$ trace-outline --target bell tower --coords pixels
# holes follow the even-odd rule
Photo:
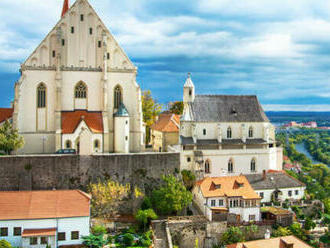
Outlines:
[[[193,83],[191,79],[191,73],[188,73],[188,76],[184,85],[183,100],[184,104],[190,103],[194,101],[195,97],[195,88]]]

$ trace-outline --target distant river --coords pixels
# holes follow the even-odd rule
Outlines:
[[[297,151],[304,154],[310,159],[311,159],[313,164],[322,164],[322,162],[315,160],[305,147],[304,144],[305,143],[300,143],[295,145]]]

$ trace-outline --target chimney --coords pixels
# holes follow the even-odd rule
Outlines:
[[[266,180],[266,170],[263,170],[263,180]]]

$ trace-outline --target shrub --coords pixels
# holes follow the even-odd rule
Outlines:
[[[193,187],[196,180],[196,177],[191,171],[187,170],[183,170],[181,173],[183,182],[184,182],[185,187],[189,190],[191,190]]]
[[[11,244],[7,241],[5,240],[0,240],[0,248],[12,248]]]
[[[93,226],[91,231],[92,233],[93,234],[97,236],[100,235],[106,234],[107,232],[106,228],[104,226],[100,225],[97,225]]]
[[[153,209],[149,209],[145,210],[138,210],[137,214],[136,214],[135,218],[139,223],[142,228],[143,226],[143,229],[145,232],[147,224],[148,225],[150,225],[151,220],[154,220],[158,218],[158,217],[154,211]]]
[[[126,233],[125,235],[124,233],[123,240],[124,244],[127,246],[132,246],[134,242],[134,236],[130,233]]]
[[[149,197],[146,196],[143,201],[141,207],[142,210],[144,210],[152,208],[152,203]]]

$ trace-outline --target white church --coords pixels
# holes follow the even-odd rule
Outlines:
[[[266,116],[256,96],[240,95],[195,95],[195,87],[189,74],[184,86],[183,94],[184,110],[180,122],[180,142],[179,149],[181,156],[181,170],[185,169],[193,171],[197,174],[198,178],[228,176],[236,176],[242,174],[259,174],[269,170],[282,170],[282,148],[276,145],[275,134],[275,129]]]
[[[136,81],[137,69],[127,56],[87,0],[77,0],[70,8],[68,0],[65,0],[61,18],[55,26],[21,66],[21,77],[15,85],[15,93],[13,119],[13,125],[25,139],[25,147],[18,152],[23,154],[42,153],[53,153],[60,149],[75,149],[81,154],[104,153],[113,152],[124,153],[141,151],[144,141],[141,98],[141,90]]]

